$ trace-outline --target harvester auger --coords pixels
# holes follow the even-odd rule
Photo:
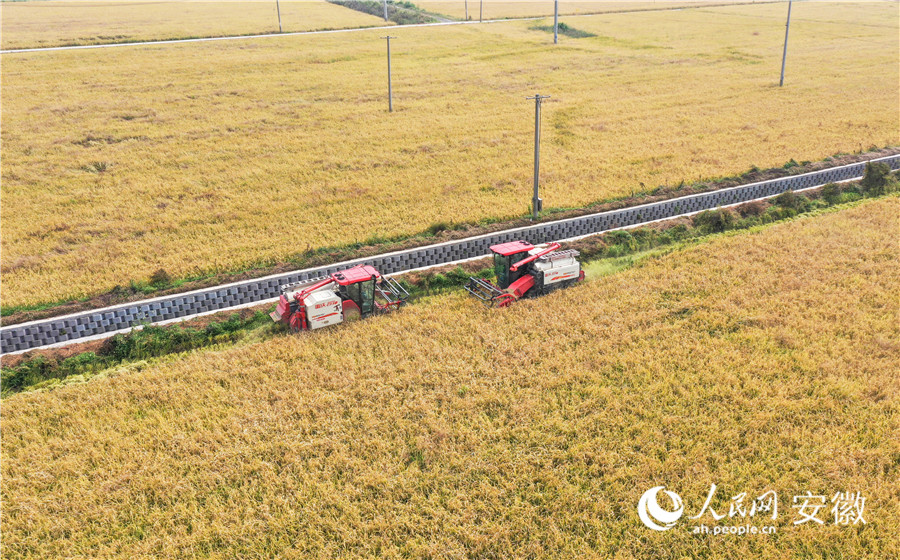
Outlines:
[[[320,280],[285,285],[281,287],[282,294],[276,309],[270,315],[275,322],[285,323],[294,331],[311,330],[390,311],[399,307],[407,301],[409,294],[397,281],[383,276],[373,266],[360,265],[332,274]]]
[[[497,284],[473,276],[464,287],[469,293],[489,306],[505,307],[520,299],[540,296],[564,287],[570,286],[584,279],[584,273],[578,260],[579,253],[576,249],[559,251],[560,246],[557,242],[535,246],[523,240],[491,246]]]

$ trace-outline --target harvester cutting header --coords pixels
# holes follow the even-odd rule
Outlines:
[[[464,288],[472,295],[488,305],[504,307],[520,299],[540,296],[571,285],[584,279],[584,273],[578,260],[579,252],[575,250],[558,251],[561,246],[557,243],[544,244],[536,246],[524,241],[515,241],[489,247],[493,254],[494,268],[497,284],[478,278],[471,278]]]

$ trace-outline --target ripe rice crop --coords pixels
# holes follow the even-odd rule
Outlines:
[[[578,18],[577,28],[596,36],[564,40],[554,49],[546,32],[532,30],[533,21],[398,30],[393,53],[395,113],[386,113],[384,33],[376,31],[207,43],[3,56],[2,272],[4,308],[82,297],[145,279],[162,268],[174,279],[273,263],[307,250],[417,234],[437,223],[467,222],[519,216],[527,211],[531,196],[533,104],[523,98],[536,92],[550,95],[543,112],[542,195],[546,208],[578,206],[667,184],[741,173],[755,165],[765,168],[898,142],[898,81],[895,3],[822,4],[804,2],[795,7],[786,87],[777,88],[785,7],[773,4]]]
[[[168,1],[158,2],[128,2],[90,1],[64,2],[44,1],[4,2],[2,6],[2,49],[8,49],[113,43],[214,36],[271,33],[278,32],[278,17],[274,1]],[[382,19],[338,6],[322,0],[280,0],[282,27],[284,32],[378,26],[386,24]]]
[[[172,357],[153,364],[137,364],[83,384],[11,396],[2,405],[3,552],[5,556],[366,558],[371,557],[574,558],[795,557],[829,551],[847,558],[898,557],[900,474],[898,467],[897,300],[900,283],[896,224],[900,200],[894,196],[834,212],[722,238],[644,262],[640,266],[503,310],[489,310],[459,294],[433,297],[396,313],[305,335],[283,335],[257,344]],[[778,533],[740,537],[697,536],[682,529],[657,534],[643,527],[634,508],[643,490],[662,483],[677,490],[695,513],[713,482],[719,487],[718,512],[736,492],[779,492]],[[792,526],[791,497],[806,492],[858,491],[867,498],[864,526]]]

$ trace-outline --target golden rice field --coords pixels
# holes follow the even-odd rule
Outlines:
[[[470,20],[478,20],[480,13],[484,19],[526,17],[554,15],[554,0],[509,0],[505,1],[489,0],[482,2],[476,0],[416,0],[415,4],[424,10],[449,16],[461,20],[465,19],[467,6]],[[558,10],[559,15],[589,14],[635,10],[661,9],[696,6],[706,4],[725,4],[747,1],[749,0],[725,0],[721,1],[705,0],[666,0],[662,1],[644,0],[629,1],[605,0],[560,0]],[[577,21],[570,21],[569,24],[576,25]]]
[[[174,357],[49,391],[17,394],[3,401],[2,424],[3,554],[8,557],[553,558],[894,558],[900,555],[900,432],[898,289],[900,278],[896,229],[900,200],[894,196],[835,212],[734,235],[649,260],[626,271],[503,310],[489,310],[460,294],[432,297],[394,314],[307,335],[284,335],[253,344]],[[774,524],[777,534],[738,536],[691,535],[689,520],[664,534],[644,529],[634,507],[644,490],[662,484],[684,497],[686,516],[698,513],[712,483],[719,489],[712,508],[727,513],[731,496],[745,491],[752,497],[774,489],[779,497],[777,520],[744,519],[753,525]],[[860,491],[866,525],[838,526],[822,511],[823,525],[797,525],[791,496]]]
[[[2,19],[2,48],[6,49],[130,42],[138,41],[278,32],[278,17],[275,1],[252,0],[234,1],[168,0],[157,2],[123,1],[33,1],[3,2],[0,8]],[[383,19],[319,0],[280,0],[282,27],[284,32],[380,26],[385,24]]]
[[[527,212],[531,196],[533,103],[523,98],[538,91],[550,96],[543,113],[542,192],[546,208],[577,206],[666,184],[741,173],[755,165],[764,168],[899,142],[896,3],[800,3],[795,6],[786,87],[777,88],[784,23],[784,6],[771,4],[578,18],[577,27],[598,36],[564,40],[553,49],[548,32],[531,30],[532,21],[397,30],[393,53],[395,113],[386,112],[384,42],[379,31],[3,56],[2,273],[4,306],[30,305],[99,293],[164,268],[175,278],[280,261],[303,250],[419,233],[434,223],[517,216]]]

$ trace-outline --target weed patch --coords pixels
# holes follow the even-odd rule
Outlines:
[[[577,39],[580,38],[595,37],[597,34],[573,28],[565,23],[558,23],[558,34]],[[554,33],[554,27],[551,25],[537,25],[529,28],[533,30],[542,31],[550,33]]]

